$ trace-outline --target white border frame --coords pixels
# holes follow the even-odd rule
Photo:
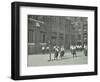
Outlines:
[[[66,73],[70,73],[85,72],[94,72],[94,11],[92,10],[85,10],[69,9],[62,9],[52,8],[48,8],[32,7],[27,7],[21,6],[20,9],[20,74],[21,76],[26,75],[36,75],[51,74]],[[72,65],[56,66],[49,66],[45,67],[47,66],[39,67],[27,67],[27,25],[28,27],[27,22],[27,16],[28,14],[39,15],[48,15],[69,16],[88,17],[88,64],[84,65]]]

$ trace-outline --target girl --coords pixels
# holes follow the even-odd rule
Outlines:
[[[60,57],[62,58],[64,55],[64,47],[62,45],[60,52]]]

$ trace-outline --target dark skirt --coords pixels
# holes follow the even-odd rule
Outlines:
[[[72,54],[76,54],[76,50],[72,50]]]
[[[63,57],[64,55],[64,51],[61,51],[60,56]]]
[[[55,51],[55,56],[53,57],[57,58],[58,57],[58,53],[60,52]]]
[[[84,53],[86,57],[87,55],[87,50],[85,48]]]

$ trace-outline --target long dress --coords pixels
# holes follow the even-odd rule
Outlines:
[[[73,56],[76,55],[76,47],[74,45],[71,50],[71,52]]]
[[[87,55],[87,46],[84,46],[84,53],[86,57]]]
[[[64,55],[64,48],[61,48],[60,57],[63,57]]]
[[[57,58],[59,53],[59,52],[58,48],[55,48],[55,53],[54,58]]]

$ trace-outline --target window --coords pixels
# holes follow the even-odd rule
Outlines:
[[[64,37],[64,34],[60,33],[59,35],[59,39],[62,40],[64,39],[63,35]]]
[[[29,30],[28,33],[28,42],[30,43],[34,43],[35,41],[35,34],[34,30]]]
[[[56,32],[52,32],[52,37],[50,38],[55,39],[57,38],[57,33]]]
[[[81,35],[78,35],[78,40],[81,40]]]
[[[40,32],[40,41],[41,43],[45,43],[46,41],[46,33],[44,32]]]

